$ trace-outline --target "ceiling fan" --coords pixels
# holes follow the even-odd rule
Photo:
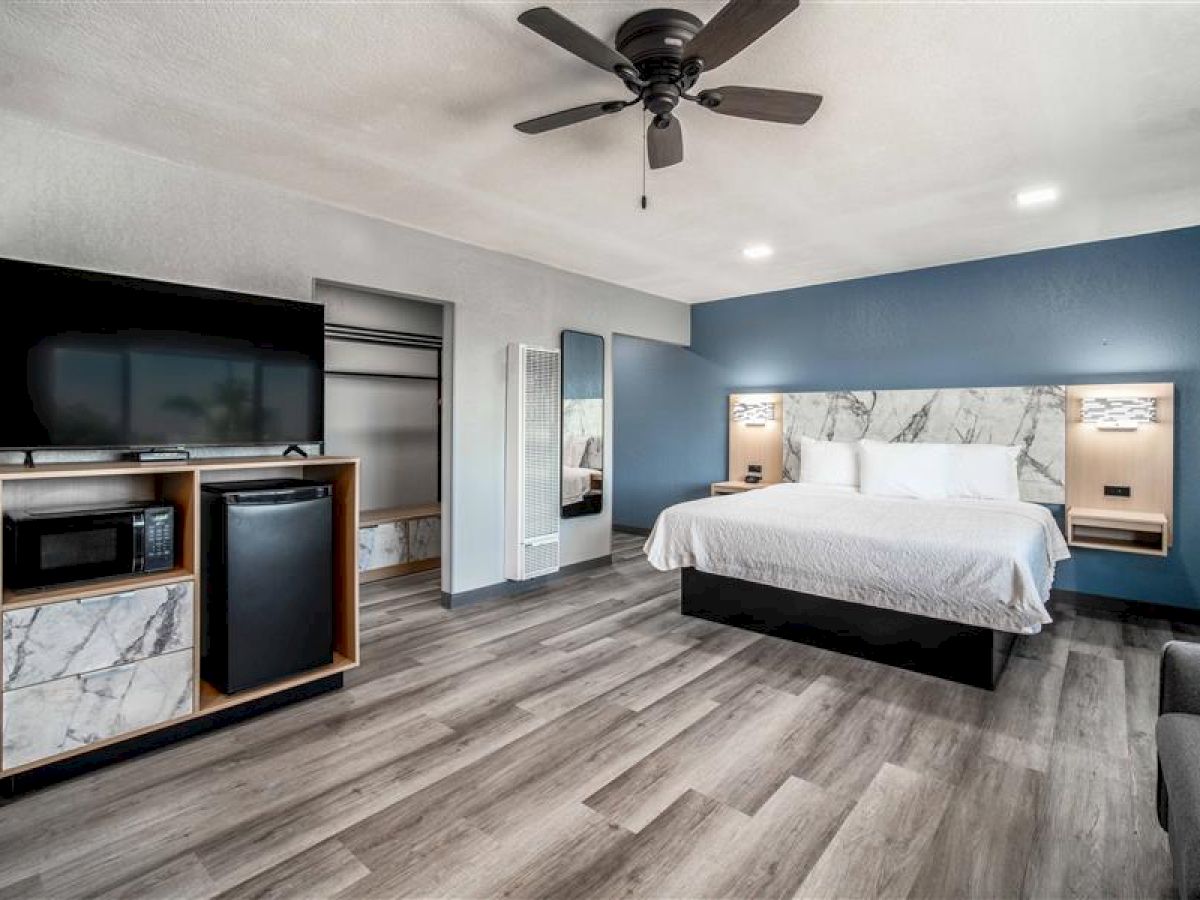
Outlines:
[[[765,34],[799,6],[799,0],[731,0],[707,24],[688,12],[671,9],[652,9],[630,17],[618,29],[615,49],[549,7],[532,8],[518,16],[519,23],[591,64],[615,74],[633,95],[632,99],[592,103],[515,124],[515,129],[527,134],[537,134],[621,111],[639,103],[654,116],[647,129],[647,154],[651,169],[673,166],[683,160],[683,137],[675,107],[684,99],[719,114],[802,126],[814,115],[822,101],[821,95],[752,87],[728,86],[692,92],[702,74],[721,66]]]

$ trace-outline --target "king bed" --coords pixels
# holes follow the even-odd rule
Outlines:
[[[995,688],[1016,635],[1035,633],[1052,620],[1046,608],[1056,563],[1070,555],[1053,515],[1043,506],[1018,500],[930,499],[867,495],[852,487],[787,482],[731,497],[717,497],[677,504],[661,513],[645,546],[650,563],[660,570],[681,569],[682,612],[822,646],[990,689]]]
[[[662,570],[681,569],[682,612],[994,689],[1017,635],[1035,633],[1052,620],[1046,608],[1057,562],[1069,557],[1066,541],[1045,504],[1065,502],[1065,388],[1059,384],[1018,387],[818,392],[730,396],[729,477],[734,479],[756,462],[773,485],[740,494],[677,504],[661,513],[645,547],[650,563]]]

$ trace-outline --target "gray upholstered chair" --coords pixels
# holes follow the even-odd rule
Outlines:
[[[1161,825],[1167,829],[1176,887],[1179,897],[1189,900],[1200,900],[1200,644],[1173,640],[1165,645],[1161,662],[1160,713],[1156,729],[1159,762],[1158,813]]]

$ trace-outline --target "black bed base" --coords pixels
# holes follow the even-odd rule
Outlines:
[[[1006,632],[806,594],[685,568],[681,573],[681,610],[684,614],[800,642],[990,690],[998,685],[1016,636]]]

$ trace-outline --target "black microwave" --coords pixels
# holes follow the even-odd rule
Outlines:
[[[172,505],[159,502],[100,507],[18,512],[4,515],[3,586],[13,589],[36,588],[105,577],[169,570],[175,565],[175,511]]]

